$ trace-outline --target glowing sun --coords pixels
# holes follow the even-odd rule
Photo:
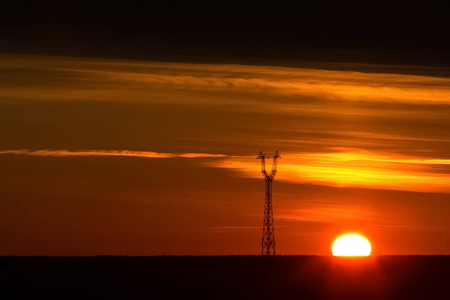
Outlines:
[[[348,234],[338,237],[334,242],[332,246],[332,252],[334,256],[369,256],[371,252],[371,246],[367,239],[359,235],[355,234]]]

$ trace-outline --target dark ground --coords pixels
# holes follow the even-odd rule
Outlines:
[[[204,299],[442,299],[448,296],[448,290],[450,274],[450,256],[384,256],[365,258],[342,258],[318,256],[279,256],[273,257],[251,256],[222,256],[182,257],[172,256],[150,257],[117,257],[102,256],[98,257],[0,257],[0,299],[179,299],[183,298]]]

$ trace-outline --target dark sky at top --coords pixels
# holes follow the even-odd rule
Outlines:
[[[0,52],[50,54],[174,61],[188,61],[266,63],[284,64],[279,60],[361,62],[393,64],[446,65],[450,64],[450,42],[447,27],[448,14],[434,11],[406,9],[388,10],[382,7],[363,10],[333,9],[312,9],[300,3],[288,5],[273,3],[269,5],[248,5],[219,2],[212,4],[187,2],[183,3],[156,4],[152,1],[143,5],[121,4],[92,4],[40,3],[3,7],[0,30]]]

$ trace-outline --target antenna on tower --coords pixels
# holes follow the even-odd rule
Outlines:
[[[261,159],[261,171],[265,180],[265,199],[264,220],[263,225],[262,248],[262,255],[275,255],[275,246],[276,244],[274,234],[273,208],[272,203],[272,183],[277,171],[277,159],[280,158],[278,150],[273,154],[264,154],[260,151],[256,159]],[[272,158],[272,169],[270,173],[271,174],[267,173],[265,163],[266,158],[268,159]]]

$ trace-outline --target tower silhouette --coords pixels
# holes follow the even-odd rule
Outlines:
[[[264,154],[260,151],[256,159],[261,159],[261,171],[265,180],[265,199],[264,218],[263,225],[262,248],[262,255],[275,255],[275,245],[276,245],[274,233],[273,209],[272,202],[272,183],[277,171],[277,159],[281,158],[277,150],[274,154]],[[266,171],[265,164],[266,157],[268,159],[273,158],[271,173],[269,175]]]

